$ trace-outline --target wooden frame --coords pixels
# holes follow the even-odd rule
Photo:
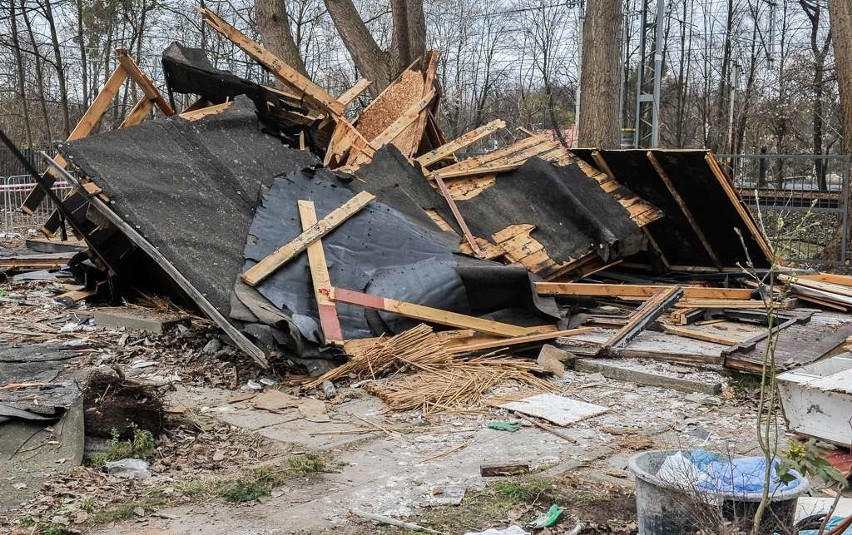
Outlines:
[[[241,280],[250,286],[256,286],[283,265],[306,249],[317,240],[326,235],[357,213],[373,200],[375,196],[368,192],[362,191],[334,210],[318,222],[312,225],[293,240],[279,248],[246,271],[241,276]]]
[[[307,246],[307,252],[314,294],[317,304],[320,323],[326,344],[342,345],[344,341],[341,327],[335,304],[331,300],[329,296],[332,287],[321,239],[318,239]],[[313,201],[299,200],[298,205],[302,228],[304,232],[317,223],[317,217]]]
[[[647,151],[646,155],[651,164],[685,217],[711,260],[716,267],[720,269],[723,267],[716,254],[694,217],[691,211],[675,187],[667,173],[661,165],[652,151]]]

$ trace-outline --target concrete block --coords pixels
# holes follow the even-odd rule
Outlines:
[[[710,395],[715,395],[721,393],[722,383],[700,381],[677,377],[663,373],[655,373],[653,369],[641,370],[598,359],[580,358],[575,361],[575,370],[580,372],[593,373],[600,373],[605,377],[618,380],[637,383],[637,384],[667,388],[684,392],[697,392]]]
[[[165,314],[150,310],[125,307],[96,308],[91,313],[97,326],[120,328],[145,331],[153,333],[164,333],[180,324],[189,326],[190,320],[189,316]]]

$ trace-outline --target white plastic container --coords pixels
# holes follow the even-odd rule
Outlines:
[[[848,447],[852,440],[852,354],[845,353],[779,375],[777,379],[779,392],[785,417],[790,430],[796,432]]]

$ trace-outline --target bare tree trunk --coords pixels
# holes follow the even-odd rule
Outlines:
[[[847,155],[852,154],[852,4],[847,0],[828,0],[830,19],[831,33],[833,43],[840,102],[844,139],[843,148]],[[823,252],[822,257],[828,259],[839,260],[844,232],[841,224],[837,232]],[[848,197],[846,207],[848,215],[852,216],[852,199]],[[847,228],[846,233],[847,239],[851,229]],[[852,197],[852,188],[850,188],[850,197]],[[852,224],[852,217],[847,219]]]
[[[44,72],[41,55],[37,44],[30,19],[26,9],[26,0],[21,0],[21,10],[25,23],[29,39],[34,55],[37,81],[39,88],[39,92],[40,108],[45,129],[46,137],[45,141],[48,145],[52,143],[52,131],[50,121],[50,117],[47,108],[45,93],[45,87]]]
[[[347,49],[352,57],[356,67],[366,78],[372,81],[371,91],[376,94],[386,87],[401,72],[416,59],[425,53],[425,19],[422,0],[391,0],[393,27],[392,41],[389,50],[385,51],[379,47],[357,10],[352,0],[324,0],[327,9]]]
[[[27,95],[25,83],[25,70],[18,32],[16,6],[14,0],[10,5],[11,36],[17,71],[17,83],[23,115],[27,147],[32,149],[32,131],[28,108]]]
[[[89,104],[89,84],[88,80],[89,76],[86,43],[86,38],[84,30],[84,16],[83,12],[84,8],[82,0],[76,0],[77,18],[77,33],[76,37],[80,53],[81,74],[82,82],[83,108],[88,110]]]
[[[848,154],[852,154],[852,4],[847,0],[829,0],[830,20],[833,42],[837,77],[840,96],[842,119],[844,134],[844,151]]]
[[[292,33],[285,0],[255,0],[256,21],[258,30],[264,47],[284,61],[303,75],[308,76],[303,59]]]
[[[581,92],[578,140],[578,146],[589,147],[616,148],[620,147],[619,118],[619,96],[620,90],[619,69],[622,4],[621,0],[588,0],[584,29],[582,57]]]
[[[813,123],[812,136],[812,146],[813,154],[819,156],[823,154],[824,121],[823,116],[823,102],[825,67],[826,59],[831,43],[831,30],[826,38],[825,42],[820,46],[817,40],[819,36],[821,13],[821,7],[818,3],[807,0],[799,0],[800,4],[811,23],[810,47],[814,57],[814,77],[812,83],[812,119]],[[821,159],[815,159],[815,169],[818,186],[820,191],[826,191],[825,162]]]
[[[63,130],[66,137],[70,134],[70,120],[68,94],[66,84],[65,71],[59,39],[51,5],[51,0],[44,0],[42,4],[44,10],[44,14],[48,24],[54,55],[54,65],[56,70],[60,94],[60,102],[63,120]]]

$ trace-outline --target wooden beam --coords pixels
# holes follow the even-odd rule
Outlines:
[[[665,332],[679,336],[718,344],[728,346],[735,346],[744,340],[731,338],[703,331],[674,326],[666,324],[662,324],[662,327]]]
[[[796,278],[823,282],[845,286],[852,287],[852,276],[827,273],[820,272],[816,274],[801,274],[796,276]]]
[[[119,90],[127,78],[127,72],[120,65],[113,72],[67,138],[67,142],[87,137],[101,119]],[[46,196],[45,192],[39,187],[34,187],[22,204],[20,208],[23,212],[32,215]],[[56,180],[57,174],[49,168],[43,175],[46,185],[52,186]],[[63,156],[59,154],[53,158],[57,165],[63,168],[68,164]]]
[[[249,38],[206,8],[196,6],[196,10],[202,15],[203,20],[218,32],[233,43],[266,68],[278,79],[304,94],[306,100],[335,115],[342,114],[344,105],[320,87],[288,65],[282,60]]]
[[[538,328],[526,328],[435,308],[345,289],[333,288],[330,296],[332,301],[354,305],[374,310],[383,311],[427,322],[459,328],[469,329],[505,337],[524,336],[541,332]]]
[[[647,151],[646,155],[651,164],[679,207],[698,238],[709,257],[715,266],[721,269],[723,266],[719,260],[706,237],[694,217],[691,211],[675,187],[667,173],[661,165],[652,151]]]
[[[418,157],[414,160],[424,168],[428,167],[445,158],[506,126],[505,120],[497,119],[468,132],[457,138],[456,139]]]
[[[131,57],[126,49],[116,49],[116,53],[120,64],[131,78],[138,84],[147,98],[155,103],[166,116],[170,116],[175,115],[175,111],[153,84],[153,83],[141,70]]]
[[[233,340],[236,345],[250,356],[263,368],[268,368],[269,364],[263,351],[256,346],[212,305],[203,294],[196,289],[172,263],[154,246],[149,242],[131,225],[126,222],[107,205],[97,197],[89,198],[89,204],[113,224],[132,242],[141,249],[158,264],[197,305],[212,320]],[[65,179],[72,183],[77,184],[74,178],[66,171],[51,164]],[[90,243],[89,248],[96,251]]]
[[[433,179],[438,176],[444,179],[462,178],[471,176],[492,174],[506,172],[515,170],[523,165],[523,162],[517,162],[499,165],[488,165],[480,167],[458,170],[450,170],[440,169],[428,175],[428,178]]]
[[[678,308],[724,309],[765,310],[770,307],[776,310],[787,310],[795,307],[796,303],[796,298],[790,298],[779,302],[765,303],[761,300],[738,300],[716,299],[682,299],[674,305]]]
[[[446,185],[440,176],[432,177],[438,186],[439,190],[450,208],[452,213],[463,233],[465,239],[469,244],[474,255],[479,258],[483,258],[485,255],[479,246],[475,238],[469,228],[451,194]]]
[[[482,351],[487,351],[527,344],[553,340],[559,338],[592,332],[597,330],[596,328],[588,327],[575,328],[577,329],[562,330],[505,339],[477,341],[455,345],[448,347],[447,352],[454,354],[461,354]]]
[[[232,107],[233,101],[228,101],[220,104],[211,105],[191,110],[184,111],[179,114],[179,117],[189,121],[196,121],[208,116],[218,114]]]
[[[325,166],[336,167],[346,162],[345,156],[349,151],[349,157],[353,157],[353,150],[356,154],[354,159],[357,159],[357,154],[363,153],[365,161],[372,159],[376,149],[361,134],[351,123],[342,116],[334,117],[336,125],[333,133],[328,145],[323,163]]]
[[[403,154],[408,158],[413,157],[417,152],[421,143],[425,129],[427,125],[427,120],[430,113],[431,102],[421,110],[416,121],[410,146],[402,148]],[[439,53],[437,50],[429,50],[426,54],[424,60],[424,84],[422,94],[424,97],[433,91],[436,95],[435,82],[437,71],[437,64]],[[433,106],[434,110],[438,106]]]
[[[822,291],[831,294],[836,294],[840,296],[852,297],[852,288],[834,283],[824,282],[817,280],[813,280],[797,276],[791,276],[778,274],[777,279],[787,284],[796,285]]]
[[[629,321],[608,339],[602,346],[600,350],[602,354],[613,354],[613,352],[624,348],[648,326],[658,318],[682,296],[683,288],[676,286],[671,286],[660,290],[652,297],[646,301],[635,311]]]
[[[601,297],[616,297],[628,300],[643,300],[654,296],[661,290],[672,286],[666,285],[603,284],[579,283],[535,282],[535,288],[538,295],[553,296]],[[750,300],[754,292],[750,289],[713,288],[685,286],[683,290],[683,297],[689,299],[717,299]]]
[[[123,128],[136,125],[142,122],[151,112],[153,108],[154,102],[145,96],[143,96],[135,105],[127,116],[120,125],[119,128]]]
[[[763,234],[758,228],[751,214],[744,205],[740,197],[732,185],[730,180],[724,172],[711,151],[707,151],[705,155],[705,160],[709,165],[712,172],[748,228],[753,237],[766,256],[767,260],[770,264],[774,261],[774,255],[771,247],[765,238]]]
[[[373,200],[375,196],[368,192],[362,191],[342,205],[331,212],[316,224],[312,225],[292,241],[282,246],[241,275],[241,279],[247,284],[254,287],[291,259],[307,249],[310,244],[326,235],[357,213]]]
[[[362,78],[354,85],[338,97],[337,101],[345,108],[373,83],[371,81]]]
[[[323,334],[326,343],[342,345],[344,340],[340,323],[335,304],[331,301],[329,294],[332,287],[321,240],[316,240],[307,247],[307,253],[315,299],[317,300],[318,313]],[[310,201],[299,200],[298,205],[302,228],[304,232],[317,223],[317,218],[314,203]]]
[[[418,119],[421,111],[432,102],[437,92],[433,89],[407,110],[401,115],[383,131],[369,142],[372,146],[377,148],[390,143]]]
[[[442,172],[451,172],[477,168],[482,167],[493,161],[507,157],[533,146],[547,142],[550,139],[544,134],[539,134],[518,141],[512,144],[497,150],[481,155],[471,157],[441,169]]]

